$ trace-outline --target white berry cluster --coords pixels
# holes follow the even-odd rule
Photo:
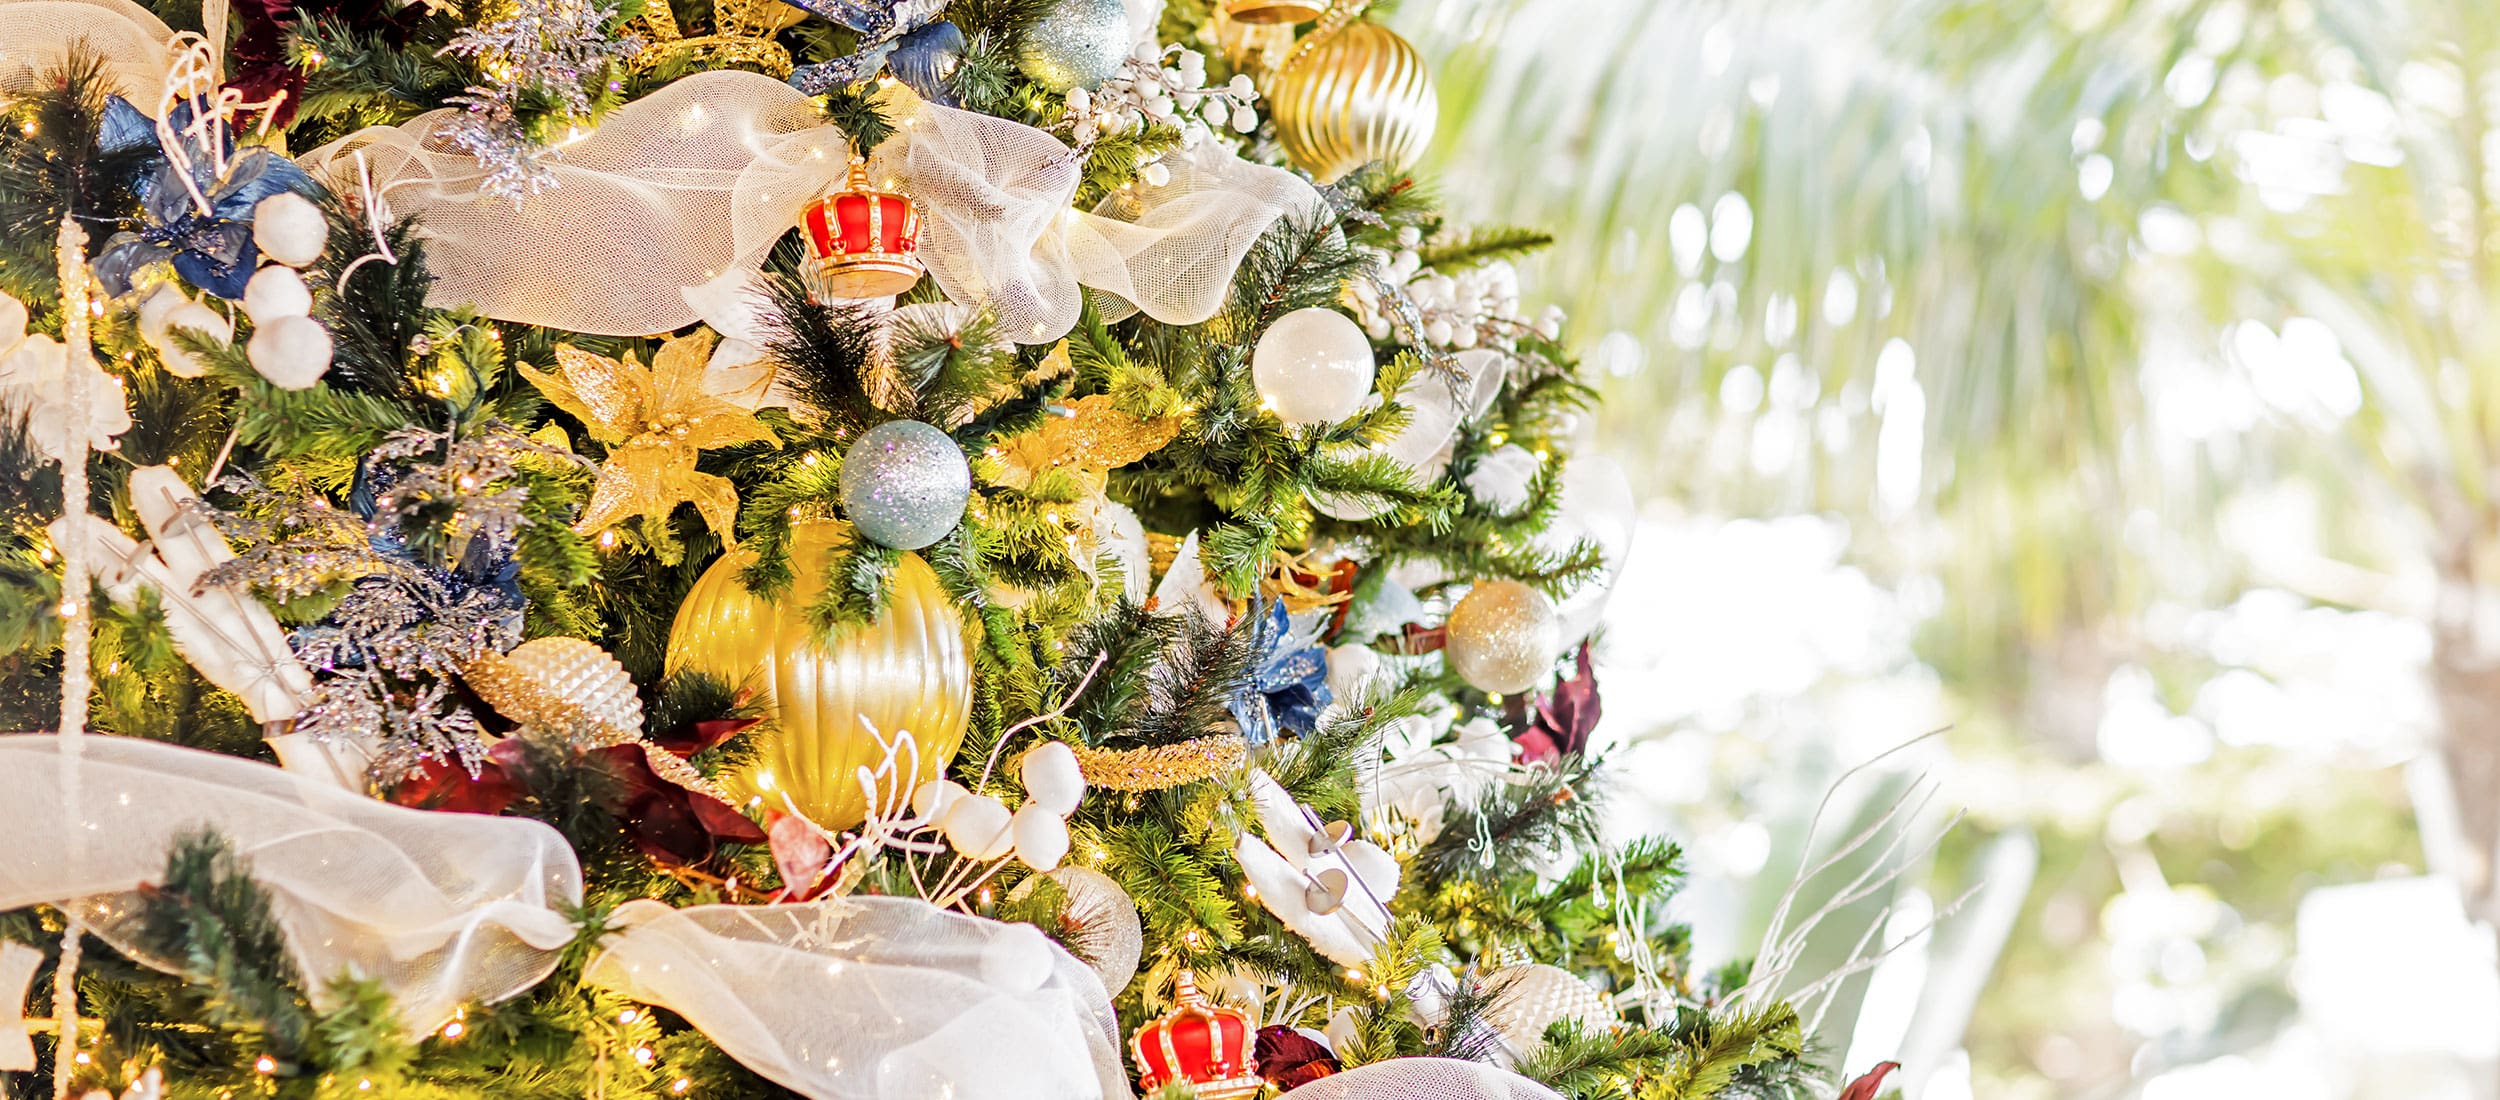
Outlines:
[[[1495,260],[1452,274],[1425,267],[1417,248],[1422,241],[1416,228],[1403,228],[1396,251],[1369,249],[1382,281],[1403,288],[1421,315],[1424,340],[1435,349],[1464,350],[1481,346],[1510,349],[1520,333],[1532,330],[1548,339],[1558,339],[1565,316],[1559,306],[1548,306],[1532,324],[1521,311],[1517,271],[1507,260]],[[1386,340],[1395,333],[1393,316],[1383,305],[1380,288],[1371,280],[1356,279],[1352,288],[1359,317],[1374,340]]]
[[[1193,148],[1229,128],[1244,134],[1256,130],[1259,118],[1251,106],[1258,94],[1248,76],[1236,75],[1226,87],[1207,88],[1205,55],[1183,47],[1140,43],[1121,69],[1092,91],[1077,87],[1068,91],[1063,119],[1080,149],[1097,140],[1157,121],[1180,129],[1183,149]],[[1146,183],[1159,187],[1169,180],[1169,169],[1158,161],[1143,165],[1140,174]]]

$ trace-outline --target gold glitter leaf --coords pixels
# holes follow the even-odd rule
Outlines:
[[[1138,418],[1118,409],[1109,395],[1094,395],[1068,403],[1073,415],[1049,418],[1041,427],[1009,439],[999,449],[1000,484],[1021,488],[1047,469],[1069,469],[1097,488],[1104,472],[1141,460],[1173,440],[1181,425],[1180,417]]]

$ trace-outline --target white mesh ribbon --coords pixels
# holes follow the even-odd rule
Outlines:
[[[0,0],[0,94],[23,94],[45,83],[43,76],[58,67],[74,44],[102,59],[104,72],[113,82],[108,89],[152,111],[164,83],[172,31],[155,15],[131,0]]]
[[[1282,1100],[1560,1100],[1559,1094],[1529,1079],[1486,1064],[1451,1059],[1416,1057],[1388,1059],[1322,1078],[1286,1092]]]
[[[574,927],[552,907],[579,903],[582,883],[574,855],[554,830],[530,820],[414,810],[376,801],[257,762],[138,739],[88,735],[73,777],[54,734],[0,735],[0,806],[9,807],[11,858],[0,861],[0,910],[40,903],[75,904],[106,941],[127,948],[116,926],[131,914],[127,894],[162,877],[169,848],[182,835],[209,828],[232,841],[254,879],[266,889],[315,1003],[326,1007],[328,981],[348,973],[376,981],[391,993],[402,1025],[417,1033],[436,1027],[464,1003],[499,1000],[529,988],[552,970]],[[74,800],[83,828],[70,828]]]
[[[395,214],[418,216],[428,236],[435,305],[470,304],[492,317],[588,333],[647,335],[736,312],[732,296],[812,201],[841,186],[850,153],[844,134],[820,123],[811,101],[785,85],[754,74],[713,71],[685,78],[620,109],[562,151],[555,188],[515,204],[476,192],[484,172],[440,135],[453,112],[431,112],[402,126],[368,128],[300,157],[305,166],[342,188],[359,178],[359,152]],[[1114,195],[1097,215],[1070,209],[1083,167],[1077,154],[1048,133],[1020,123],[925,103],[897,87],[884,102],[899,131],[871,161],[872,182],[911,193],[926,214],[919,251],[941,289],[959,304],[988,304],[1021,343],[1048,342],[1072,329],[1081,305],[1080,284],[1098,288],[1113,318],[1142,310],[1162,321],[1193,324],[1214,315],[1248,247],[1281,215],[1318,204],[1316,192],[1291,173],[1245,162],[1213,143],[1168,158],[1170,182]]]
[[[644,335],[679,329],[696,319],[680,288],[708,283],[733,267],[733,253],[727,228],[741,173],[773,144],[819,123],[810,100],[778,81],[752,73],[721,71],[695,74],[614,111],[598,128],[563,146],[563,159],[553,162],[556,188],[515,202],[478,192],[486,171],[442,135],[458,111],[432,111],[402,125],[369,127],[301,156],[299,162],[334,188],[353,191],[360,177],[357,155],[365,157],[375,186],[396,216],[417,216],[428,239],[428,268],[437,278],[428,299],[440,307],[469,304],[498,319],[595,334]]]
[[[1128,1095],[1108,999],[1093,972],[1032,928],[950,913],[909,898],[864,897],[796,905],[670,907],[646,900],[629,903],[614,912],[622,930],[610,936],[585,972],[586,980],[677,1012],[750,1069],[817,1100],[1085,1100]]]
[[[1074,327],[1081,305],[1080,284],[1108,294],[1103,313],[1115,321],[1139,311],[1171,324],[1195,324],[1214,316],[1248,248],[1281,216],[1318,205],[1311,186],[1286,171],[1245,162],[1213,141],[1166,158],[1171,179],[1159,188],[1138,184],[1105,200],[1093,215],[1070,209],[1083,169],[1078,154],[1047,133],[1007,120],[902,98],[904,140],[884,146],[872,166],[879,179],[894,179],[928,211],[921,255],[947,296],[964,304],[988,303],[1009,335],[1022,344],[1054,341]]]

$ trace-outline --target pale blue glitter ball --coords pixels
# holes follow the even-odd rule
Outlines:
[[[960,523],[970,492],[970,472],[961,448],[942,430],[918,421],[898,420],[881,424],[864,433],[845,455],[840,480],[841,509],[863,537],[879,545],[914,551],[940,541]]]
[[[1122,0],[1062,0],[1053,11],[1025,30],[1020,39],[1017,58],[1021,71],[1053,92],[1063,93],[1072,88],[1092,89],[1117,72],[1131,49],[1130,23]]]

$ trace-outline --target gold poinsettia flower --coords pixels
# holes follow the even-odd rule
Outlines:
[[[646,368],[631,357],[612,359],[566,345],[557,348],[558,372],[548,374],[522,365],[520,371],[558,406],[583,421],[594,438],[609,446],[587,506],[573,530],[588,536],[637,514],[663,521],[679,502],[693,503],[716,535],[733,544],[737,494],[730,480],[695,470],[700,451],[750,442],[779,442],[749,410],[705,392],[705,371],[715,336],[709,330],[666,341]]]

